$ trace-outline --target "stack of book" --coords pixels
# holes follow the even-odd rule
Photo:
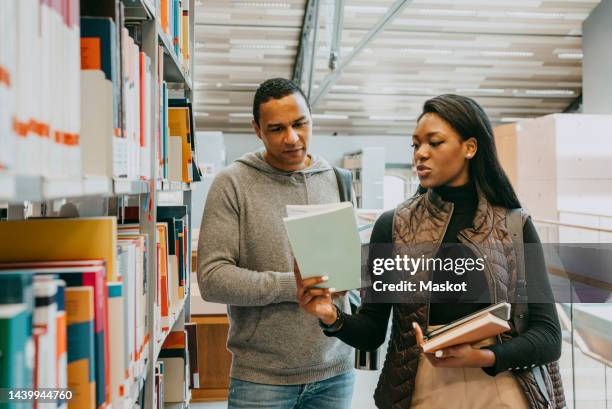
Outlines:
[[[188,183],[201,180],[201,174],[196,160],[197,156],[195,141],[195,125],[192,105],[189,99],[176,99],[168,98],[168,91],[167,84],[163,82],[160,106],[162,107],[161,116],[161,130],[159,147],[161,148],[158,154],[161,168],[161,178],[171,181]]]
[[[83,173],[87,175],[113,177],[124,177],[130,179],[151,179],[151,156],[152,130],[151,124],[152,70],[150,58],[139,49],[125,27],[118,36],[116,26],[111,18],[95,17],[82,17],[81,22],[81,96],[83,107],[81,114],[83,145]]]
[[[155,328],[155,339],[156,345],[161,346],[162,341],[170,330],[177,314],[183,305],[189,293],[189,280],[191,268],[191,260],[189,254],[190,233],[188,228],[189,224],[189,216],[187,206],[179,205],[175,206],[161,206],[157,207],[156,264],[156,270],[157,292],[155,300],[155,322],[159,322],[159,328]],[[138,207],[129,206],[125,208],[124,217],[124,224],[119,225],[120,237],[124,234],[136,234],[138,230]]]
[[[0,170],[10,171],[14,174],[44,176],[52,178],[79,177],[81,173],[80,124],[80,103],[79,0],[69,0],[58,2],[42,2],[34,0],[4,0],[0,6],[0,37],[2,41],[0,52],[0,126]]]
[[[177,57],[180,64],[187,75],[189,73],[190,65],[189,34],[189,0],[161,0],[158,5],[158,14],[161,19],[161,25],[164,35],[166,35],[172,45],[174,53]]]
[[[156,338],[160,345],[170,329],[164,319],[151,320],[147,315],[147,277],[146,268],[148,235],[139,233],[139,225],[117,225],[114,217],[72,219],[37,219],[22,221],[7,221],[0,223],[0,236],[12,238],[0,249],[0,323],[3,327],[0,356],[14,356],[19,365],[2,366],[0,387],[24,386],[29,387],[70,388],[76,396],[67,403],[69,408],[97,408],[121,404],[134,385],[143,379],[149,352],[148,326],[161,322]],[[156,256],[166,261],[165,269],[160,265],[158,286],[169,312],[177,312],[179,303],[185,292],[184,272],[189,268],[185,251],[186,206],[174,206],[163,209],[159,215],[167,221],[157,224],[167,229],[165,245]],[[171,277],[163,287],[161,279],[163,271]],[[29,350],[35,351],[32,356],[27,355]],[[13,339],[20,340],[18,344],[12,343]]]

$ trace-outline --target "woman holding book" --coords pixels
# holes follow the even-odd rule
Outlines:
[[[510,210],[520,208],[520,203],[497,158],[490,121],[480,106],[472,99],[456,95],[442,95],[425,102],[413,136],[413,160],[420,182],[419,192],[393,210],[383,213],[376,223],[371,238],[371,243],[391,243],[396,247],[428,244],[437,250],[443,243],[461,243],[487,256],[484,271],[467,273],[461,278],[468,281],[471,294],[445,295],[437,301],[426,293],[425,302],[401,303],[365,303],[355,315],[347,315],[334,306],[331,291],[312,287],[324,281],[323,277],[298,280],[297,298],[302,308],[318,318],[326,335],[335,337],[360,350],[375,350],[385,341],[390,312],[393,312],[391,336],[384,365],[374,397],[377,407],[386,409],[461,408],[469,409],[512,408],[560,408],[565,405],[557,364],[549,365],[549,370],[542,372],[544,382],[536,377],[532,368],[555,362],[561,355],[561,333],[539,239],[533,224],[527,216],[523,216],[523,237],[529,262],[526,268],[527,294],[530,299],[539,299],[540,303],[529,303],[526,329],[520,335],[513,329],[500,337],[486,339],[477,344],[456,345],[431,354],[422,353],[423,334],[498,302],[514,302],[517,285],[517,257],[506,221]],[[457,273],[435,270],[430,279],[435,282],[457,281]],[[431,257],[441,257],[439,250]]]

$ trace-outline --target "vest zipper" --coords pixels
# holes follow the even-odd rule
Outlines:
[[[449,215],[445,223],[444,228],[442,232],[441,238],[437,245],[435,252],[432,254],[434,258],[438,252],[440,248],[447,230],[451,220],[454,209],[454,205],[451,201],[449,203],[451,207]],[[431,290],[428,294],[427,306],[426,317],[426,327],[429,327],[430,316],[431,294]],[[433,281],[433,272],[429,278]]]

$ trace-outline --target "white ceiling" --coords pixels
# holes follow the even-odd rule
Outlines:
[[[342,74],[336,84],[314,109],[315,133],[384,135],[406,135],[410,133],[423,102],[432,96],[450,92],[471,96],[480,102],[495,123],[563,111],[581,92],[581,24],[599,1],[575,0],[415,0],[370,43]],[[258,84],[269,77],[292,77],[306,0],[202,0],[197,2],[195,80],[196,124],[198,129],[239,133],[250,132],[252,98]],[[345,0],[342,59],[384,14],[394,0]],[[313,93],[318,92],[317,85],[330,72],[328,66],[330,33],[326,22],[334,0],[321,0],[322,6]]]

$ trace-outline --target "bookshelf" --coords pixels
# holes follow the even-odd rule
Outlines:
[[[372,209],[381,209],[383,205],[384,194],[383,190],[384,186],[383,183],[385,171],[385,155],[384,148],[374,147],[365,147],[358,151],[344,154],[342,166],[352,172],[353,176],[353,187],[355,194],[357,208]]]
[[[130,204],[139,208],[138,232],[150,238],[146,243],[146,302],[144,314],[147,320],[145,339],[141,353],[142,368],[136,372],[120,400],[113,408],[157,408],[155,372],[162,345],[172,331],[184,330],[186,322],[190,321],[189,305],[191,257],[185,259],[184,298],[170,308],[167,317],[160,317],[157,296],[159,292],[157,249],[158,226],[158,209],[163,194],[163,205],[186,206],[185,231],[188,236],[185,241],[185,254],[191,255],[191,183],[198,180],[184,168],[191,167],[191,162],[184,163],[186,157],[179,158],[183,168],[183,181],[170,180],[160,168],[160,154],[165,167],[172,158],[163,141],[163,114],[169,115],[160,100],[162,80],[172,87],[172,99],[183,98],[193,103],[192,79],[193,67],[193,51],[195,0],[181,0],[180,6],[188,10],[186,48],[177,53],[176,40],[171,39],[163,25],[160,8],[174,0],[68,0],[73,12],[81,7],[81,16],[110,18],[116,26],[119,71],[124,68],[124,42],[126,33],[133,39],[138,51],[144,54],[150,64],[149,76],[144,79],[149,99],[133,94],[141,103],[141,114],[129,111],[130,102],[125,101],[124,71],[120,71],[121,100],[112,99],[114,107],[119,111],[119,132],[115,126],[115,135],[108,135],[112,164],[97,174],[86,173],[82,168],[67,174],[48,174],[45,170],[26,172],[16,166],[4,166],[0,156],[0,207],[7,207],[8,220],[26,220],[31,216],[41,217],[58,216],[50,210],[60,204],[74,204],[79,211],[92,212],[84,203],[93,200],[104,204],[102,213],[96,207],[95,216],[121,215]],[[131,138],[130,134],[145,134],[144,125],[149,139],[135,141],[137,160],[132,171],[132,177],[115,174],[117,154],[115,143],[118,131],[123,139]],[[72,146],[71,163],[85,163],[85,157],[75,156],[83,154],[89,141],[81,136],[80,146]],[[187,408],[191,394],[187,393],[184,401],[161,403],[164,408]],[[0,149],[6,149],[6,143],[11,136],[4,134],[5,129],[0,127]],[[83,85],[83,76],[65,77],[78,88]],[[19,14],[20,0],[8,0]],[[15,149],[17,157],[23,148],[10,144]],[[134,159],[133,151],[127,150],[128,160]],[[72,15],[73,22],[78,26],[78,15]],[[0,94],[2,98],[9,98],[13,94]],[[2,56],[0,54],[0,68],[4,69]],[[47,111],[50,123],[55,119]],[[0,23],[10,21],[2,16]],[[58,61],[57,68],[62,69],[62,63]],[[194,135],[196,130],[191,127],[190,132]],[[188,372],[186,380],[188,390],[189,376]],[[8,7],[1,12],[14,10]],[[41,152],[48,148],[41,145]],[[82,63],[82,55],[77,56]]]

